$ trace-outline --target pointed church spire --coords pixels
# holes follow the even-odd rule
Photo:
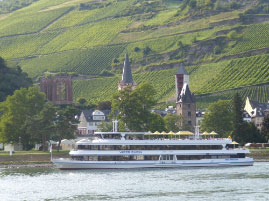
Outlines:
[[[123,66],[122,82],[124,84],[132,84],[133,82],[132,74],[131,69],[131,65],[130,67],[128,52],[125,55],[124,68]]]
[[[132,90],[136,87],[136,83],[133,79],[132,77],[131,66],[130,67],[128,52],[125,55],[125,59],[123,68],[122,79],[119,83],[118,86],[118,90],[122,90],[123,88],[127,86],[131,86]]]
[[[183,63],[181,63],[179,68],[176,74],[180,74],[189,75],[185,68]]]

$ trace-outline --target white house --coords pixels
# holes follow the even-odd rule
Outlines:
[[[98,125],[100,125],[102,121],[108,121],[107,116],[110,112],[110,110],[101,111],[99,110],[83,110],[79,118],[80,123],[78,125],[79,136],[94,134],[95,131],[98,131]]]
[[[245,108],[244,108],[249,115],[251,116],[251,120],[256,126],[259,130],[261,130],[262,124],[263,121],[265,116],[269,115],[269,102],[267,103],[260,103],[256,101],[252,101],[247,97],[245,104]]]

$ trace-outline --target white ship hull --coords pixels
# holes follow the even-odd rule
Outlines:
[[[216,167],[239,166],[253,166],[253,158],[239,158],[237,159],[211,159],[193,160],[161,161],[104,161],[77,161],[66,159],[54,159],[53,162],[57,168],[64,170],[73,169],[126,169],[149,168],[169,168],[192,167]]]

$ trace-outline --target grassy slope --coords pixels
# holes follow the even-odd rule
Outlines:
[[[178,8],[164,9],[161,5],[159,10],[130,16],[118,17],[114,16],[131,8],[137,8],[142,5],[132,0],[114,1],[109,5],[107,0],[103,2],[107,6],[90,10],[79,10],[79,4],[90,0],[58,0],[54,1],[46,0],[40,0],[25,8],[16,11],[7,16],[0,16],[0,56],[8,60],[8,64],[19,65],[32,77],[37,77],[48,71],[52,72],[63,71],[76,72],[83,75],[97,75],[104,69],[110,70],[112,59],[118,57],[121,63],[124,55],[127,50],[133,62],[141,62],[135,65],[146,66],[153,64],[170,63],[182,61],[180,57],[171,58],[171,54],[177,54],[178,48],[178,41],[182,41],[184,45],[195,46],[201,41],[214,40],[217,32],[232,29],[240,25],[242,38],[236,42],[231,40],[221,53],[217,55],[210,53],[203,58],[204,63],[199,63],[186,66],[191,76],[190,89],[196,93],[205,93],[236,88],[248,85],[255,85],[261,83],[269,83],[268,74],[269,70],[268,57],[265,51],[257,54],[266,54],[261,56],[245,57],[238,59],[230,57],[247,52],[269,47],[268,32],[269,23],[263,23],[251,25],[227,24],[222,25],[221,21],[235,19],[245,10],[239,10],[224,12],[195,19],[184,20],[184,14],[177,15]],[[76,98],[85,97],[94,102],[108,100],[110,96],[116,90],[120,75],[110,78],[101,78],[74,82],[74,93]],[[157,97],[161,103],[174,96],[174,75],[175,69],[138,74],[134,76],[138,84],[147,81],[153,84],[158,92]],[[152,50],[147,58],[143,54],[143,48],[148,46]],[[268,95],[266,89],[260,99],[264,100]],[[226,56],[226,59],[218,62],[215,60]],[[140,51],[134,51],[134,47],[139,47]],[[225,98],[230,98],[229,94],[225,93]],[[213,26],[209,23],[221,23]],[[195,37],[198,43],[192,43]],[[206,102],[203,98],[200,103]],[[181,13],[187,13],[187,9]],[[150,14],[154,17],[146,17]]]

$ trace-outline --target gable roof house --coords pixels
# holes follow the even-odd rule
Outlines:
[[[94,132],[98,131],[98,125],[100,125],[102,121],[106,121],[108,120],[108,116],[110,112],[110,110],[102,110],[104,111],[96,110],[83,110],[79,118],[80,123],[78,125],[78,130],[79,136],[84,136],[94,134]]]
[[[256,101],[252,101],[247,97],[244,110],[251,116],[252,121],[256,126],[259,130],[260,130],[262,126],[262,122],[263,122],[265,116],[269,115],[269,102],[267,103],[260,103]]]

